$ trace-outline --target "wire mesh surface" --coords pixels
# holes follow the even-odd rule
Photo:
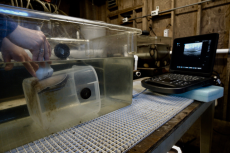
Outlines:
[[[158,94],[154,94],[151,92],[147,91],[133,99],[132,105],[130,105],[87,122],[73,127],[59,132],[17,148],[7,152],[16,153],[34,153],[38,152],[45,153],[43,152],[52,153],[95,153],[97,152],[102,153],[118,153],[125,152],[157,129],[177,114],[182,110],[194,101],[189,99],[179,97],[171,96],[167,96]]]

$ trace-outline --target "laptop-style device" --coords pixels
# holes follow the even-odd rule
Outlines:
[[[178,38],[174,40],[172,53],[170,66],[169,73],[164,74],[147,79],[141,81],[142,86],[155,92],[169,94],[174,94],[186,92],[202,86],[210,85],[212,80],[211,77],[215,61],[216,51],[218,43],[219,35],[220,34],[215,33],[209,34],[182,38]]]

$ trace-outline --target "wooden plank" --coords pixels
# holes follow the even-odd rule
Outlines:
[[[136,9],[136,17],[142,17],[142,9],[138,9],[137,11]],[[136,19],[137,24],[140,23],[142,23],[142,18],[137,18],[139,19]]]
[[[201,31],[201,17],[202,9],[202,5],[200,5],[202,4],[198,5],[197,16],[197,29],[196,34],[199,35],[200,35]],[[201,2],[201,0],[198,1]]]
[[[136,20],[133,20],[133,27],[136,28],[137,26]],[[136,18],[136,10],[133,10],[133,18]]]
[[[143,5],[143,0],[134,0],[134,6]]]
[[[193,13],[185,14],[181,14],[176,16],[175,21],[174,38],[185,37],[189,36],[193,36],[196,35],[196,25],[197,25],[196,21],[197,13],[195,12],[191,12]]]
[[[142,10],[142,15],[144,16],[148,14],[147,10],[148,12],[148,0],[144,0],[144,4]],[[145,18],[142,18],[142,30],[148,30],[148,22],[147,17],[143,17]]]
[[[148,12],[150,14],[150,12],[155,9],[153,9],[153,1],[152,0],[148,0]],[[150,25],[153,25],[153,21],[151,16],[150,17],[148,17],[148,25],[149,25],[148,27],[148,30],[151,30],[149,28]],[[151,32],[150,32],[151,33]],[[151,35],[151,34],[150,34]]]
[[[179,7],[191,4],[196,3],[200,0],[175,0],[175,7]]]
[[[120,24],[118,16],[113,16],[115,17],[110,18],[110,23],[113,24]]]
[[[172,33],[171,38],[172,36],[171,45],[172,47],[173,45],[173,41],[175,37],[175,11],[171,11],[171,26],[172,30],[171,28]],[[171,0],[171,8],[175,8],[175,0]]]
[[[118,4],[119,10],[122,10],[133,7],[134,5],[134,0],[117,0],[120,2]]]
[[[212,7],[208,9],[202,10],[201,30],[201,34],[213,33],[214,32],[219,33],[219,38],[218,47],[219,49],[228,48],[229,40],[229,19],[230,15],[229,8],[230,10],[230,6],[229,4],[227,5]],[[228,85],[229,84],[226,77],[228,76],[227,71],[227,55],[225,54],[221,54],[223,55],[218,55],[216,56],[216,60],[214,68],[214,70],[220,73],[221,80],[225,85],[226,89]],[[228,93],[225,92],[224,97],[224,98],[217,100],[219,101],[219,105],[216,109],[216,113],[215,115],[217,118],[226,120],[228,100]]]
[[[205,9],[209,9],[209,8],[221,6],[230,4],[230,0],[221,0],[219,1],[209,2],[201,4],[202,6],[203,11]],[[197,11],[198,7],[198,5],[195,5],[191,6],[183,8],[176,10],[176,15],[181,14],[192,12]]]
[[[230,98],[229,94],[230,96],[230,90],[228,89],[230,89],[229,85],[230,87],[230,76],[229,78],[230,72],[230,54],[228,54],[227,57],[227,62],[226,75],[226,79],[224,85],[225,85],[224,87],[225,91],[224,89],[224,96],[225,94],[224,98],[224,102],[228,103],[227,104],[227,108],[226,113],[227,114],[226,119],[228,121],[230,121],[230,113],[229,115],[230,111],[230,104],[229,102]],[[229,43],[228,45],[230,50],[230,25],[229,27],[230,23],[229,23],[230,21],[228,20],[228,24],[227,22],[229,29]],[[230,11],[229,8],[228,10]]]
[[[203,3],[203,9],[206,9],[219,6],[226,5],[230,3],[230,0],[218,0],[211,2]]]
[[[177,14],[180,14],[190,12],[197,11],[197,5],[193,5],[193,6],[186,7],[184,8],[178,9],[174,12]],[[189,0],[183,1],[179,0],[175,0],[175,7],[179,7],[195,3],[196,3],[200,0]]]
[[[164,36],[164,34],[163,34],[165,29],[168,27],[169,27],[169,37],[172,37],[172,34],[173,30],[172,32],[173,27],[168,25],[171,25],[172,19],[171,20],[171,15],[166,15],[168,16],[162,16],[154,17],[153,20],[152,26],[153,30],[156,34],[158,36]],[[150,32],[153,37],[155,35],[151,32]]]
[[[109,17],[118,16],[116,15],[120,14],[124,13],[129,12],[135,9],[139,9],[143,7],[143,5],[139,5],[139,6],[132,7],[120,10],[120,9],[109,13],[108,16]]]
[[[159,11],[167,10],[171,9],[171,0],[155,0],[154,2],[153,0],[154,6],[153,10],[157,9],[156,8],[156,6],[159,6]]]

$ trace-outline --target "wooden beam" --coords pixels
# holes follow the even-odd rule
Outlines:
[[[223,5],[230,4],[230,0],[219,0],[221,1],[217,1],[204,3],[203,2],[204,6],[203,4],[203,9],[212,8],[210,7],[215,7]]]
[[[146,16],[148,14],[147,10],[148,12],[148,0],[144,0],[144,4],[142,10],[142,16]],[[148,30],[148,19],[149,18],[146,17],[142,18],[142,30]]]
[[[137,27],[136,20],[133,20],[133,27],[136,28]],[[133,10],[133,18],[136,18],[136,10]]]
[[[230,84],[229,79],[230,79],[229,74],[230,76],[230,56],[228,53],[227,55],[227,61],[226,68],[227,66],[226,71],[227,71],[226,74],[226,79],[224,83],[224,102],[223,107],[224,105],[223,110],[223,120],[225,120],[230,121],[230,116],[229,114],[230,110],[229,97],[230,99],[229,92],[230,87],[229,89]],[[229,28],[229,42],[228,46],[230,50],[230,26]],[[227,25],[230,25],[229,20],[227,21]]]
[[[201,20],[202,8],[202,4],[200,4],[198,5],[197,14],[197,27],[196,34],[199,35],[201,34]],[[201,2],[201,0],[198,1]]]
[[[153,2],[154,1],[150,0],[148,2],[149,14],[153,9],[154,11],[153,6]],[[150,20],[149,21],[151,25],[153,25],[153,21],[151,15],[149,18]],[[149,27],[148,28],[149,30]],[[151,32],[150,33],[151,35]]]
[[[143,7],[143,5],[139,5],[137,6],[128,8],[120,10],[115,11],[108,14],[108,17],[111,17],[116,16],[123,13],[129,12],[133,10],[139,9]]]
[[[173,46],[174,35],[175,31],[175,11],[171,11],[171,21],[172,33],[172,37],[171,46]],[[171,8],[175,8],[175,1],[173,0],[171,0]]]

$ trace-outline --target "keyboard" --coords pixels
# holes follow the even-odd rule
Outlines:
[[[190,85],[195,84],[201,82],[202,82],[207,79],[207,78],[199,76],[186,75],[180,74],[176,74],[168,73],[170,74],[165,74],[153,77],[145,80],[146,83],[156,85],[161,85],[167,87],[172,87],[176,88],[177,87],[181,87]]]
[[[182,74],[166,73],[168,74],[163,74],[158,76],[154,76],[154,77],[142,80],[141,83],[143,87],[155,92],[167,94],[177,94],[186,92],[203,86],[210,85],[212,80],[211,77],[207,77],[188,75]]]

